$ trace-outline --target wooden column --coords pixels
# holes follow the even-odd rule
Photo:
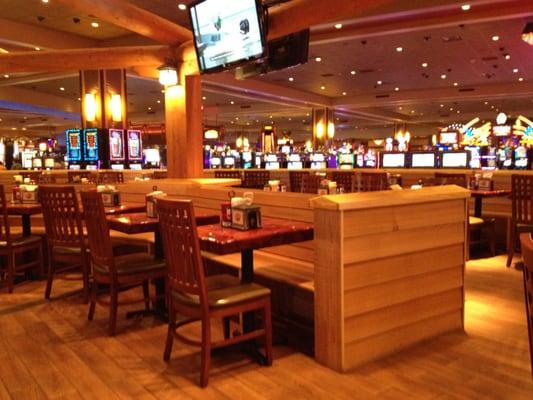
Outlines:
[[[181,76],[182,85],[167,87],[165,91],[165,117],[167,152],[167,169],[169,178],[192,178],[201,177],[203,173],[202,109],[201,94],[201,81],[199,75]]]

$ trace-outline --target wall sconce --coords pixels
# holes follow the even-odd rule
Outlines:
[[[122,106],[121,95],[119,94],[112,94],[111,97],[111,104],[110,102],[112,119],[115,122],[121,122],[122,120]]]
[[[522,33],[522,40],[530,45],[533,45],[533,22],[528,22],[530,23],[527,23]]]
[[[92,93],[86,93],[85,96],[84,106],[85,120],[89,122],[91,122],[95,121],[97,112],[96,96]]]
[[[327,131],[328,138],[331,139],[334,137],[335,131],[335,126],[333,122],[329,122],[328,124]]]
[[[168,62],[157,68],[159,72],[159,83],[164,86],[174,86],[178,84],[178,78],[177,69],[172,63]]]
[[[219,133],[217,130],[213,129],[210,129],[204,132],[204,139],[207,139],[214,140],[219,138]]]
[[[319,140],[320,139],[324,136],[324,125],[321,121],[317,123],[316,128],[316,136]]]

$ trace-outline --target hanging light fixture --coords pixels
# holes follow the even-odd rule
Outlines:
[[[533,45],[533,22],[528,22],[530,23],[527,23],[522,33],[522,40],[529,44],[529,45]]]
[[[170,61],[166,62],[158,68],[159,74],[159,83],[164,86],[174,86],[178,84],[178,75],[176,65]]]

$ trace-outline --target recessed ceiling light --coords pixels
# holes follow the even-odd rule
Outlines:
[[[396,50],[398,52],[403,52],[403,47],[397,47]]]
[[[4,78],[9,78],[10,76],[11,75],[5,74],[4,73]]]
[[[518,81],[522,82],[523,80],[523,79],[521,76],[518,80]]]
[[[393,90],[398,91],[400,90],[399,87],[394,87],[396,88]]]
[[[294,79],[293,77],[289,77],[288,79],[291,83],[292,81],[293,83]]]
[[[342,29],[343,25],[340,23],[338,23],[334,25],[335,29]]]
[[[43,4],[44,2],[45,4],[49,2],[49,0],[41,0]]]
[[[507,54],[503,57],[507,60],[510,60],[511,56],[508,54]]]
[[[494,35],[493,37],[492,35],[492,41],[498,41],[499,40],[499,36],[498,35]]]
[[[355,75],[356,73],[355,69],[354,71],[353,69],[350,73],[351,75]]]
[[[234,105],[234,101],[230,101],[230,104],[233,105]]]
[[[414,114],[415,112],[415,110],[411,110],[411,113]]]
[[[148,110],[151,111],[152,109],[152,107],[148,107]]]
[[[425,62],[420,65],[424,68],[427,68],[428,67],[428,63],[426,62]]]
[[[59,90],[61,91],[65,91],[65,88],[64,87],[60,87]]]
[[[459,114],[460,114],[460,110],[457,110],[456,113]]]
[[[204,96],[203,95],[202,100],[206,100],[206,96]]]
[[[11,130],[17,130],[17,128],[16,127],[12,127]]]
[[[342,95],[345,96],[348,94],[346,92],[342,92]]]
[[[443,108],[444,106],[444,104],[440,104],[440,107]]]
[[[463,11],[467,11],[470,10],[471,7],[470,4],[463,4],[461,7],[461,8]]]
[[[493,104],[491,107],[491,109],[494,109],[495,108]]]
[[[316,57],[315,60],[317,62],[321,62],[322,60],[322,58],[320,57]]]
[[[402,110],[402,107],[400,106],[397,108],[400,110]]]
[[[40,51],[42,49],[40,47],[36,47],[34,48],[36,51]]]
[[[382,85],[383,82],[380,80],[378,80],[377,83],[377,85]]]
[[[184,4],[180,3],[179,5],[178,3],[178,8],[183,11],[184,10],[188,9],[186,8],[188,7]]]
[[[306,113],[306,116],[310,116],[310,113]]]
[[[458,86],[458,84],[459,83],[455,82],[454,81],[453,86]]]
[[[519,72],[518,68],[514,68],[513,71],[513,73],[518,73]]]
[[[446,79],[447,78],[446,74],[442,74],[441,77],[441,79]]]
[[[21,129],[22,131],[26,131],[27,128],[23,127]]]
[[[99,23],[97,22],[92,22],[91,25],[93,28],[97,28],[99,27]]]
[[[487,105],[488,105],[488,101],[485,101],[484,104]]]
[[[159,100],[157,100],[157,103],[160,104],[162,102]]]
[[[452,111],[454,110],[453,107],[450,107],[449,110]]]
[[[79,97],[76,99],[79,101],[81,101],[81,98]]]
[[[320,88],[321,90],[325,90],[327,88],[325,86],[321,86]]]

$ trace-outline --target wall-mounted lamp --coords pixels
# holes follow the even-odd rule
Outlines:
[[[164,86],[173,86],[178,84],[178,75],[176,66],[170,62],[166,62],[166,63],[159,67],[158,66],[159,76],[159,83]]]
[[[112,119],[115,122],[121,122],[122,120],[122,106],[121,95],[119,94],[112,94],[111,97],[111,103],[110,103]]]
[[[528,22],[530,23],[527,23],[522,33],[522,40],[529,44],[529,45],[533,45],[533,22]]]
[[[327,131],[327,135],[329,139],[332,139],[334,137],[335,131],[335,126],[333,122],[329,122],[328,124]]]
[[[86,93],[85,95],[84,108],[85,120],[89,122],[94,122],[96,119],[97,109],[96,98],[95,94],[91,93]]]
[[[219,133],[217,130],[213,129],[209,129],[204,132],[204,139],[212,139],[210,140],[218,139],[219,137]]]
[[[316,136],[319,140],[320,139],[324,136],[324,125],[321,121],[316,124]]]

